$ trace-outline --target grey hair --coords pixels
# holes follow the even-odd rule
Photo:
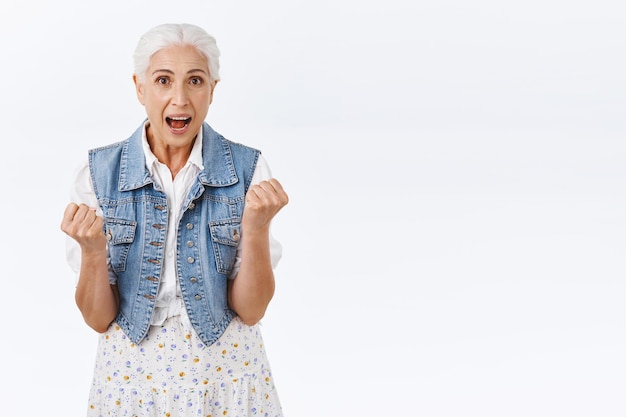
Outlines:
[[[138,42],[133,57],[135,74],[141,82],[145,81],[147,71],[150,59],[152,55],[164,48],[175,45],[190,45],[195,47],[208,60],[209,74],[211,82],[216,82],[220,80],[219,71],[220,66],[219,61],[220,52],[217,46],[215,38],[207,33],[205,30],[195,25],[185,23],[177,24],[172,24],[168,23],[159,25],[152,28],[143,35]]]

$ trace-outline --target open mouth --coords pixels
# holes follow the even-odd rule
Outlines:
[[[166,117],[166,121],[169,127],[174,130],[181,130],[187,127],[191,121],[191,117]]]

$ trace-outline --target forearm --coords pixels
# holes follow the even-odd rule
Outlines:
[[[81,312],[85,321],[90,327],[99,332],[103,332],[107,330],[110,324],[115,318],[117,314],[119,302],[117,294],[110,284],[107,270],[105,253],[97,254],[83,254],[82,258],[80,274],[76,289],[75,298],[77,305]]]
[[[263,316],[274,294],[275,286],[274,276],[271,264],[269,245],[269,229],[265,228],[251,233],[242,233],[242,252],[240,268],[235,279],[229,282],[229,303],[231,307],[246,324],[252,325],[258,322]]]

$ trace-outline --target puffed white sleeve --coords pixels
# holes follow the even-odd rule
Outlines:
[[[76,168],[73,182],[70,189],[70,201],[79,204],[85,204],[91,207],[95,207],[97,215],[102,216],[102,211],[97,200],[91,180],[88,163],[89,162],[85,161]],[[66,259],[69,266],[75,274],[77,284],[81,263],[81,249],[77,242],[72,238],[67,235],[66,242]],[[114,285],[117,281],[117,277],[110,267],[110,258],[108,254],[108,245],[107,247],[107,262],[109,273],[109,282]]]
[[[254,173],[251,182],[251,186],[272,178],[271,170],[267,162],[263,156],[259,155]],[[282,244],[272,235],[271,228],[271,223],[270,225],[270,234],[269,238],[270,242],[270,256],[272,268],[276,268],[282,256]],[[241,262],[241,248],[238,247],[234,266],[229,278],[234,280],[239,270]]]

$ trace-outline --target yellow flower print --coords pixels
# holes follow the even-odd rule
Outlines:
[[[226,355],[227,354],[227,350],[223,350],[222,353],[222,355]]]
[[[221,372],[222,368],[218,366],[216,369],[217,372]]]
[[[249,366],[249,361],[244,361],[244,365],[247,366]]]
[[[206,380],[203,380],[203,384],[206,385],[208,384],[208,380],[204,379]]]
[[[197,363],[201,360],[197,357],[196,357],[192,360],[196,363]]]
[[[147,375],[146,378],[147,380],[151,380],[152,378],[152,376],[151,375]]]
[[[127,375],[126,375],[122,378],[126,381],[127,381],[131,378]]]
[[[117,331],[121,330],[120,329],[120,328],[117,324],[115,327],[116,332]]]
[[[121,401],[120,400],[116,400],[115,403],[116,406],[120,406],[121,405]]]
[[[238,343],[234,343],[233,347],[234,346],[236,349],[238,347]]]
[[[180,372],[179,375],[181,378],[185,376],[185,373],[184,372]]]

